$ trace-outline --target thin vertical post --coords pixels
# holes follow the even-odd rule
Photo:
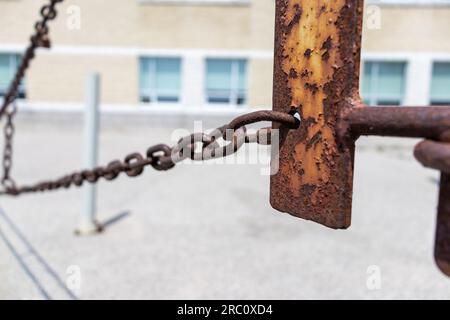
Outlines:
[[[88,75],[86,83],[86,105],[84,115],[83,159],[83,167],[87,169],[92,169],[97,165],[98,149],[99,114],[100,90],[100,77],[98,73],[92,73]],[[83,186],[83,206],[80,225],[79,229],[77,231],[78,234],[91,234],[101,231],[101,227],[96,220],[96,185],[86,182]]]

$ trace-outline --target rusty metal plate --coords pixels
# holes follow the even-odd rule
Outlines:
[[[338,0],[334,1],[314,0],[276,0],[276,23],[273,110],[286,112],[296,110],[301,114],[302,124],[298,130],[280,129],[280,148],[277,172],[271,176],[271,204],[275,209],[337,229],[349,227],[351,222],[354,138],[338,135],[338,118],[352,107],[353,101],[358,101],[362,16],[363,0]]]

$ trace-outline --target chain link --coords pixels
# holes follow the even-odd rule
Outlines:
[[[75,186],[81,186],[84,182],[95,183],[101,178],[110,181],[116,179],[122,172],[131,177],[136,177],[142,174],[146,166],[152,166],[155,170],[164,171],[171,169],[178,163],[186,159],[191,159],[195,161],[203,161],[227,156],[236,152],[246,143],[256,143],[266,145],[271,143],[272,128],[262,128],[250,135],[245,126],[246,125],[263,121],[269,121],[278,123],[289,128],[297,128],[300,123],[300,118],[291,114],[273,111],[258,111],[238,117],[228,124],[208,133],[195,133],[183,138],[173,147],[163,144],[156,145],[147,149],[145,155],[135,152],[126,156],[123,161],[115,160],[104,166],[72,173],[55,180],[44,181],[30,186],[17,187],[14,183],[6,185],[4,190],[0,194],[17,196],[26,193],[50,191]],[[225,147],[219,144],[220,138],[225,142]],[[198,144],[202,144],[198,152]]]

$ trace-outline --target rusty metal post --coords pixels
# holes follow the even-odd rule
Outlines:
[[[435,249],[434,255],[437,264],[443,273],[450,276],[450,174],[442,173],[441,176],[440,189],[438,213],[436,228]]]
[[[359,75],[363,0],[276,0],[276,6],[274,88],[273,109],[277,111],[298,111],[302,119],[302,127],[297,130],[280,129],[279,170],[271,179],[271,204],[275,209],[334,228],[349,228],[351,220],[354,142],[351,137],[337,135],[339,117],[352,107],[352,101],[359,101]]]
[[[280,145],[279,158],[272,161],[278,165],[278,170],[271,178],[271,204],[275,209],[337,229],[349,227],[351,222],[353,167],[355,141],[362,135],[409,137],[422,137],[428,139],[416,147],[415,156],[425,166],[442,171],[438,212],[435,251],[436,263],[444,273],[450,275],[450,107],[364,107],[359,94],[359,82],[363,0],[276,0],[274,90],[273,107],[275,111],[298,111],[303,122],[299,129],[280,128]]]
[[[441,137],[444,142],[440,142],[427,140],[420,143],[415,148],[414,152],[415,158],[426,167],[441,171],[440,189],[438,211],[436,226],[435,247],[434,255],[437,264],[443,273],[450,276],[450,143],[445,141],[450,141],[450,131],[442,133]]]
[[[347,130],[356,138],[361,135],[393,136],[398,137],[424,138],[442,141],[446,140],[446,136],[450,129],[450,108],[446,107],[368,107],[362,106],[351,109],[347,114],[343,115],[340,128],[344,130],[340,134],[345,135],[349,133]]]

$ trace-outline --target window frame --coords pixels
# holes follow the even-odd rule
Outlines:
[[[432,95],[432,90],[435,72],[435,66],[441,64],[445,64],[450,66],[450,61],[446,60],[433,60],[432,63],[432,72],[431,79],[429,84],[430,88],[429,95],[429,104],[433,106],[449,106],[450,104],[450,92],[448,97],[449,98],[439,99],[434,99]],[[450,72],[449,74],[449,79],[450,77]],[[450,87],[449,90],[450,91]]]
[[[10,72],[12,68],[12,79],[9,80],[9,84],[8,82],[4,88],[0,87],[0,101],[3,101],[5,95],[9,87],[10,83],[13,79],[15,73],[21,62],[22,57],[20,53],[14,52],[0,52],[0,56],[8,56],[9,63],[8,67]],[[18,91],[18,99],[26,99],[26,95],[25,82],[24,80],[19,84]]]
[[[249,72],[248,74],[249,58],[229,57],[219,57],[207,56],[204,60],[205,65],[203,89],[204,95],[204,103],[209,106],[214,107],[219,106],[223,106],[239,108],[244,108],[248,106],[248,98],[249,90],[248,86]],[[228,61],[231,63],[230,86],[230,94],[228,98],[229,102],[214,102],[210,101],[212,96],[208,93],[208,61]],[[240,78],[240,63],[243,63],[244,73],[243,77],[244,85],[243,93],[241,98],[239,86]],[[242,103],[239,103],[240,99],[242,99]],[[217,99],[221,99],[218,96]]]
[[[167,105],[180,104],[183,99],[183,57],[177,56],[165,56],[161,55],[155,56],[150,56],[144,55],[139,57],[139,61],[138,65],[139,73],[138,93],[139,99],[139,103],[142,105]],[[158,60],[165,60],[173,60],[178,62],[178,73],[179,81],[180,85],[178,90],[176,99],[172,100],[162,100],[163,95],[159,94],[155,84],[157,76],[157,66]],[[143,73],[143,62],[146,61],[149,63],[149,72],[150,80],[149,78],[150,87],[144,89],[142,85]],[[151,99],[148,101],[144,101],[145,97],[149,97]],[[171,98],[165,97],[169,99]]]
[[[407,98],[408,78],[408,71],[409,61],[406,59],[391,59],[393,60],[385,59],[364,59],[361,64],[362,69],[360,80],[360,91],[361,99],[368,102],[367,104],[371,106],[377,106],[398,105],[394,103],[380,104],[380,100],[388,101],[391,100],[399,100],[398,106],[402,106]],[[363,83],[365,75],[366,67],[366,63],[371,63],[373,68],[378,72],[375,73],[371,71],[370,76],[371,87],[374,83],[378,83],[377,78],[379,78],[380,72],[380,64],[403,64],[403,75],[402,92],[400,98],[392,96],[391,97],[374,92],[375,90],[371,89],[368,97],[364,97]]]

